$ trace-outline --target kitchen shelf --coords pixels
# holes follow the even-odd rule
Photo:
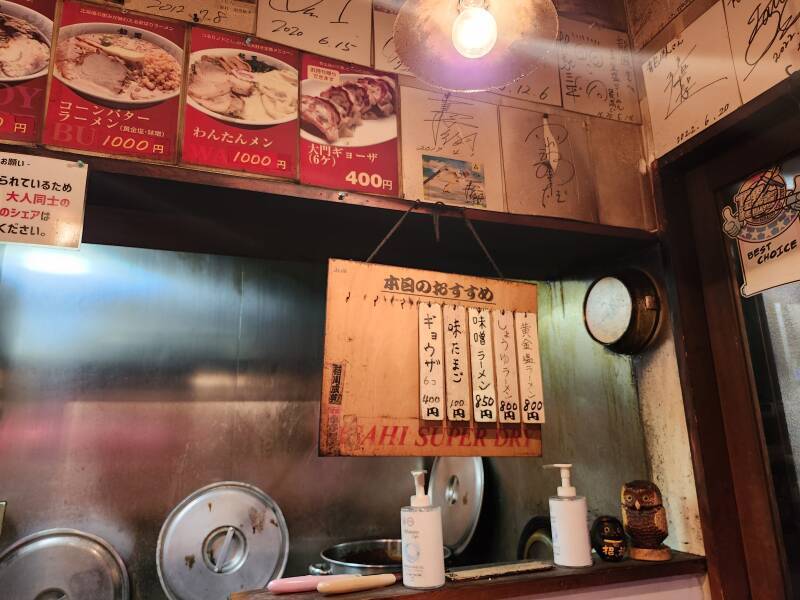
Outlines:
[[[573,569],[557,567],[551,570],[532,574],[456,583],[447,583],[445,587],[430,591],[411,590],[398,585],[382,589],[336,596],[344,600],[478,600],[528,597],[532,595],[643,581],[668,577],[706,574],[706,562],[704,557],[674,551],[672,561],[660,563],[629,560],[619,563],[608,563],[596,560],[593,566],[585,569]],[[314,600],[331,597],[313,593],[306,593],[275,596],[263,590],[230,594],[230,600],[273,600],[278,597],[287,600]]]
[[[90,172],[83,242],[231,255],[318,261],[331,257],[364,260],[413,201],[337,191],[286,181],[55,151],[48,149],[1,145],[4,150],[86,162]],[[483,275],[493,274],[488,262],[464,224],[462,214],[470,218],[506,277],[553,279],[575,274],[594,265],[613,264],[615,259],[634,255],[657,242],[656,232],[563,219],[422,204],[413,212],[375,260],[382,263]],[[441,243],[434,239],[433,214],[440,215]]]

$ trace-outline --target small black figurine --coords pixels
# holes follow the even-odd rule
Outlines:
[[[622,525],[620,521],[614,517],[610,516],[600,516],[594,522],[591,531],[591,538],[592,546],[600,558],[606,561],[613,562],[619,562],[625,559],[627,544],[625,533]]]

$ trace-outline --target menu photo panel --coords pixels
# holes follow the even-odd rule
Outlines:
[[[398,87],[395,76],[313,55],[303,54],[302,59],[300,92],[300,179],[302,183],[334,189],[389,196],[399,196]]]
[[[23,143],[35,143],[40,139],[45,108],[47,79],[50,64],[55,4],[54,0],[18,0],[11,2],[0,0],[0,20],[5,35],[0,54],[0,140]]]
[[[299,52],[293,49],[230,33],[195,26],[192,30],[188,69],[181,163],[277,177],[296,178],[297,171]]]
[[[66,0],[63,5],[50,90],[43,141],[46,145],[83,152],[153,161],[175,162],[177,155],[177,134],[184,61],[185,27],[182,23],[157,19],[104,7]]]

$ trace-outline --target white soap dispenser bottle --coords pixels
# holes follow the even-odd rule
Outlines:
[[[416,494],[410,498],[410,505],[401,509],[402,561],[403,586],[416,589],[431,589],[443,586],[445,582],[441,508],[432,504],[430,496],[425,494],[425,476],[428,471],[412,471],[416,489]]]
[[[592,560],[588,524],[588,514],[586,497],[577,496],[576,488],[571,485],[571,464],[545,465],[545,469],[559,469],[561,476],[561,485],[557,490],[557,495],[549,498],[549,504],[554,554],[554,561],[556,565],[568,567],[586,567],[592,565]]]

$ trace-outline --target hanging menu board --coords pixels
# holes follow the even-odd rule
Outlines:
[[[256,0],[182,0],[178,2],[171,0],[124,0],[125,8],[164,17],[179,19],[197,24],[223,28],[245,33],[254,33],[255,29],[256,11],[257,5]]]
[[[530,214],[568,218],[591,222],[597,221],[597,209],[586,127],[583,120],[551,115],[501,106],[500,111],[506,193],[509,212],[517,214]]]
[[[259,0],[257,26],[258,37],[317,54],[365,66],[371,66],[372,32],[372,5],[370,0],[308,0],[299,2],[291,0]]]
[[[46,145],[105,155],[132,157],[148,160],[174,162],[177,154],[176,144],[183,65],[185,26],[179,23],[140,16],[111,9],[66,0],[63,5],[43,139]]]
[[[303,183],[341,190],[349,190],[381,195],[399,196],[399,161],[397,116],[398,90],[396,78],[367,69],[303,53],[300,107],[300,179]]]
[[[403,178],[405,198],[499,211],[504,211],[502,171],[497,106],[448,93],[434,92],[403,86],[402,91]]]
[[[88,168],[75,162],[13,153],[0,152],[0,199],[2,203],[0,210],[0,242],[5,242],[74,248],[79,247],[83,229],[86,181]]]
[[[559,44],[561,86],[564,108],[585,114],[621,121],[640,123],[641,119],[638,97],[628,35],[625,33],[563,18],[560,19]]]
[[[740,91],[744,102],[751,100],[800,68],[800,4],[792,1],[770,2],[765,3],[761,0],[738,0],[724,5],[728,27],[728,32]]]
[[[295,178],[297,170],[299,51],[219,31],[196,27],[192,28],[181,158],[183,163],[274,176]]]
[[[320,454],[326,456],[541,456],[541,424],[544,413],[533,402],[543,402],[539,365],[538,338],[536,330],[537,285],[336,260],[329,262],[325,344],[320,427]]]
[[[741,106],[741,102],[727,36],[722,33],[726,31],[725,15],[720,1],[642,65],[656,154],[660,157]]]
[[[395,0],[375,0],[373,7],[374,45],[374,66],[378,70],[408,75],[413,75],[408,67],[404,65],[398,56],[394,42],[394,25],[398,11],[403,2]]]
[[[5,34],[3,58],[0,62],[0,140],[25,143],[34,143],[40,140],[46,99],[47,77],[50,61],[55,3],[51,0],[18,0],[14,2],[0,1],[0,16]]]

